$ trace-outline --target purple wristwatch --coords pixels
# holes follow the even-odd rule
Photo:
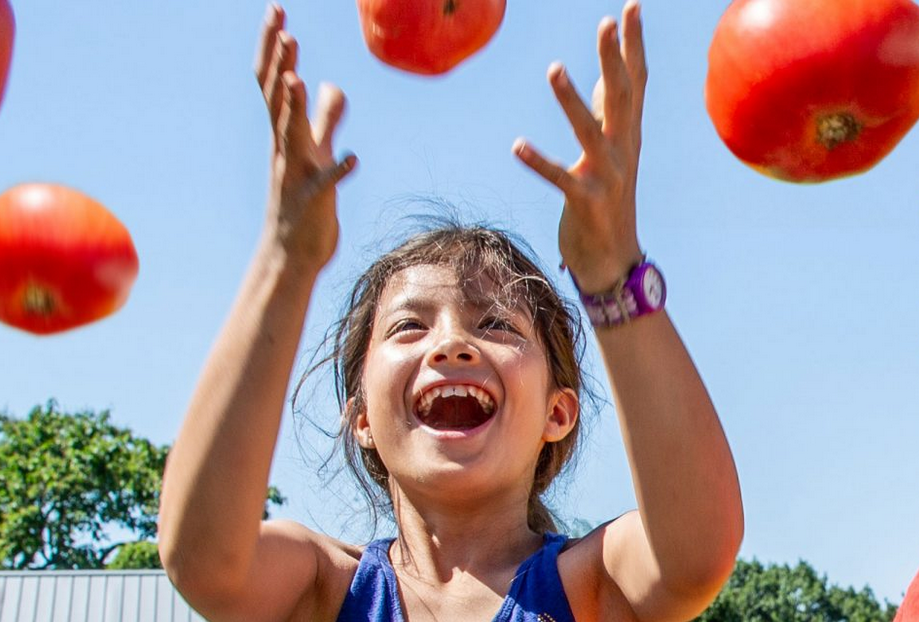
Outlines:
[[[614,327],[628,322],[635,318],[662,310],[666,300],[666,285],[661,273],[653,263],[643,261],[632,269],[626,278],[619,281],[610,292],[593,295],[581,293],[576,280],[575,285],[579,290],[580,298],[592,326],[597,327]]]

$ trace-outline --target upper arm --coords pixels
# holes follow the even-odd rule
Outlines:
[[[357,563],[348,547],[332,539],[320,535],[297,523],[290,521],[267,521],[261,523],[257,547],[250,570],[242,581],[232,586],[217,578],[210,582],[204,580],[180,590],[191,605],[213,622],[280,622],[290,619],[295,611],[307,612],[306,619],[320,619],[321,613],[331,608],[336,611],[346,592]],[[220,587],[211,590],[208,584]]]
[[[583,610],[591,612],[585,619],[616,619],[649,622],[692,619],[704,610],[717,595],[721,584],[699,585],[675,585],[668,582],[663,574],[654,554],[638,511],[632,511],[611,522],[597,528],[563,555],[571,554],[568,558],[559,560],[560,571],[568,567],[570,576],[579,576],[583,584],[590,586],[589,592],[566,584],[566,592],[571,591],[575,597],[570,600],[580,599]]]

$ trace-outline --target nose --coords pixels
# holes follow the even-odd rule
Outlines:
[[[480,353],[476,346],[470,342],[467,335],[459,328],[450,328],[441,335],[439,340],[429,353],[428,358],[429,364],[469,364],[478,362],[480,358]]]

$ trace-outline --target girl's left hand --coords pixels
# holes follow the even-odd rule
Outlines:
[[[337,162],[333,154],[333,139],[345,109],[345,95],[335,86],[327,85],[320,91],[314,120],[307,116],[307,92],[304,82],[297,72],[298,42],[284,29],[286,14],[278,4],[272,3],[268,9],[255,71],[268,110],[273,132],[270,187],[267,210],[267,239],[279,245],[296,263],[318,271],[330,260],[336,249],[338,241],[337,196],[336,185],[354,169],[357,158],[352,154]]]
[[[581,290],[586,293],[607,292],[642,259],[636,224],[636,189],[641,137],[641,124],[647,72],[638,1],[629,0],[622,12],[622,41],[620,45],[617,22],[607,17],[599,25],[598,42],[601,75],[595,90],[593,112],[578,94],[563,66],[555,62],[548,70],[548,79],[583,149],[580,159],[568,169],[547,159],[521,138],[514,144],[514,152],[529,167],[565,194],[565,204],[559,226],[559,245],[562,258],[577,280]]]

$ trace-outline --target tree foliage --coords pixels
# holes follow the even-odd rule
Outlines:
[[[105,566],[108,570],[146,569],[157,569],[162,568],[162,564],[159,555],[157,544],[154,542],[146,540],[126,543],[118,548],[113,560]]]
[[[17,569],[72,568],[102,568],[107,555],[121,543],[110,544],[108,534],[114,528],[137,534],[137,540],[155,537],[160,483],[168,448],[157,446],[111,423],[109,412],[64,414],[52,400],[45,407],[35,407],[23,421],[0,415],[0,559],[3,567]]]
[[[169,447],[156,445],[112,423],[109,411],[69,414],[62,412],[54,401],[35,407],[24,420],[0,414],[0,569],[97,569],[106,567],[107,560],[116,568],[160,568],[155,542],[162,475]],[[264,517],[268,518],[269,504],[281,505],[286,501],[276,487],[268,489]],[[126,534],[126,541],[111,542],[112,533]]]
[[[764,565],[757,561],[739,560],[727,584],[712,605],[694,622],[892,622],[897,608],[888,602],[883,606],[877,601],[871,589],[866,587],[859,591],[852,588],[845,589],[828,584],[826,576],[819,576],[810,565],[802,561],[795,567],[784,565]]]

